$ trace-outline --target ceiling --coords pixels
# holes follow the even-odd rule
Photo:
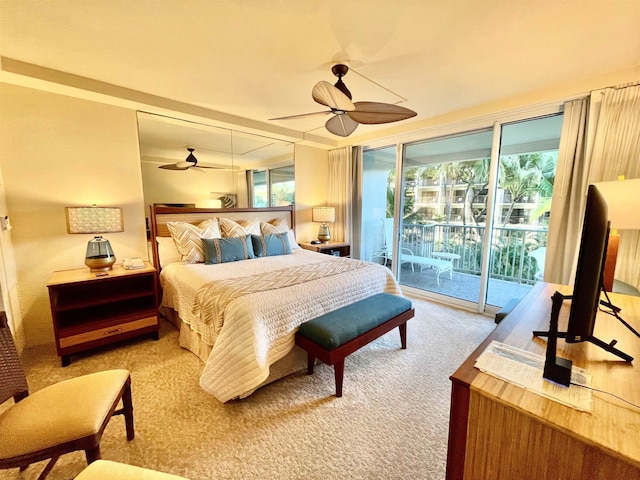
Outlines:
[[[340,144],[341,138],[328,133],[323,126],[328,116],[272,122],[270,118],[324,110],[311,99],[311,90],[317,81],[336,81],[329,68],[338,61],[352,67],[344,80],[356,100],[398,103],[419,113],[417,117],[401,122],[408,130],[428,118],[514,96],[640,65],[640,0],[399,0],[235,0],[120,0],[98,1],[74,0],[1,0],[0,5],[0,56],[231,115],[241,131],[243,124],[274,134],[293,131],[325,138],[328,146]],[[358,136],[384,133],[387,126],[360,125],[349,141],[356,144]]]

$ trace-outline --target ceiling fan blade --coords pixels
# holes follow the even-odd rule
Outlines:
[[[348,115],[344,114],[337,114],[327,121],[325,125],[326,129],[330,132],[334,134],[339,136],[346,137],[353,133],[357,127],[358,123],[351,119]]]
[[[356,109],[352,101],[340,90],[326,81],[320,81],[313,87],[312,94],[313,99],[318,103],[327,106],[333,110],[350,111]]]
[[[200,173],[205,173],[205,172],[201,167],[197,166],[191,166],[187,168],[190,170],[195,171],[196,171]],[[204,167],[207,168],[209,167]]]
[[[283,120],[294,119],[308,117],[331,114],[331,110],[326,110],[328,111],[315,112],[303,114],[288,116],[273,118],[269,119],[270,121]]]
[[[168,164],[166,165],[162,165],[158,167],[158,168],[170,170],[186,170],[190,167],[186,166],[187,167],[181,167],[176,164]],[[182,163],[184,162],[179,162]]]
[[[375,102],[355,102],[355,110],[346,112],[352,120],[362,124],[381,124],[404,120],[416,116],[417,113],[407,108],[392,104]]]

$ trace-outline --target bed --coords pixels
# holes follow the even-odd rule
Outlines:
[[[162,294],[160,312],[180,329],[180,346],[196,354],[204,363],[199,385],[222,402],[247,396],[263,385],[306,368],[306,353],[294,345],[294,334],[301,323],[379,292],[401,294],[399,286],[389,270],[381,265],[303,250],[295,243],[293,206],[256,209],[213,209],[152,207],[150,221],[153,260],[160,273],[159,277]]]

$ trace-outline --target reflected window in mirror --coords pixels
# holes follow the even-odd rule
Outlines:
[[[270,169],[251,171],[251,181],[250,179],[252,204],[253,208],[283,206],[294,204],[295,192],[294,165],[287,166]]]

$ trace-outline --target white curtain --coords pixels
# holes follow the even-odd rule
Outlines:
[[[237,207],[242,208],[249,207],[249,202],[248,175],[246,175],[250,172],[244,170],[237,173],[236,204]]]
[[[640,94],[640,86],[636,84],[600,90],[591,94],[590,100],[582,99],[566,103],[552,203],[546,261],[545,281],[571,285],[576,263],[586,197],[587,184],[594,182],[612,180],[623,174],[627,178],[640,178]],[[626,231],[622,233],[616,278],[637,287],[640,283],[640,275],[636,266],[640,256],[640,238],[637,231]]]
[[[332,240],[350,242],[352,237],[352,202],[353,180],[353,162],[351,153],[352,147],[348,146],[328,151],[329,168],[328,183],[329,181],[328,194],[328,206],[334,206],[336,213],[335,218],[335,222],[331,227],[331,232]]]
[[[544,281],[562,284],[569,284],[577,259],[576,252],[580,239],[582,216],[586,202],[585,192],[587,187],[588,163],[586,156],[586,129],[589,98],[564,103],[564,116],[552,200],[544,277]]]
[[[589,182],[616,180],[620,176],[630,179],[640,178],[640,85],[636,83],[619,87],[593,92],[591,103],[599,108],[595,130],[593,134],[593,147],[590,152],[591,164]],[[617,260],[615,278],[640,289],[640,270],[638,266],[640,259],[640,232],[636,230],[620,230],[620,243]]]

